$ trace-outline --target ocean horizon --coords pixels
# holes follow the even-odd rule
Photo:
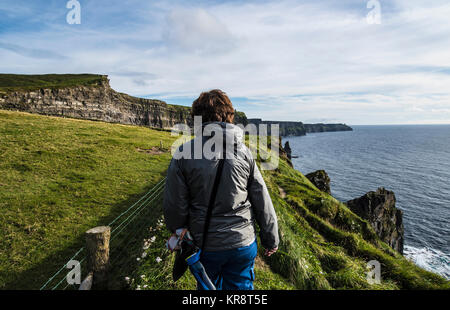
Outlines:
[[[396,206],[403,211],[405,233],[404,256],[424,268],[450,279],[450,124],[427,124],[409,125],[351,125],[354,131],[342,132],[312,133],[297,137],[283,137],[283,143],[289,141],[292,153],[299,157],[292,159],[294,168],[305,174],[322,169],[329,174],[331,181],[331,192],[334,197],[343,202],[359,197],[370,191],[383,187],[394,192],[397,200]]]

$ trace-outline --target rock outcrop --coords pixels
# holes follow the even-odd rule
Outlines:
[[[331,195],[330,183],[330,179],[327,173],[323,170],[319,170],[305,175],[308,180],[312,183],[320,190]]]
[[[278,143],[279,149],[279,154],[280,158],[283,158],[288,164],[290,166],[293,168],[293,165],[291,159],[291,151],[289,147],[289,143],[287,140],[286,142],[284,147],[283,148],[282,138],[280,135],[279,145]],[[287,149],[286,150],[286,145],[289,148]]]
[[[292,158],[292,151],[290,147],[289,141],[286,141],[284,147],[284,149],[289,160],[293,159]]]
[[[376,192],[371,191],[359,198],[354,199],[347,202],[349,209],[370,223],[380,238],[387,243],[394,249],[403,254],[404,231],[402,215],[402,211],[395,207],[396,200],[394,192],[382,188],[378,188]]]

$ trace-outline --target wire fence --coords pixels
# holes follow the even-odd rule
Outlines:
[[[161,205],[162,195],[166,178],[165,177],[152,188],[136,202],[110,222],[107,226],[111,226],[110,247],[110,268],[113,274],[119,272],[124,266],[138,243],[145,228],[149,221],[155,218],[155,208]],[[80,263],[81,279],[87,276],[87,253],[85,248],[81,247],[78,251],[63,264],[40,288],[40,290],[55,290],[78,289],[79,284],[70,284],[67,280],[69,270],[68,267],[69,262],[76,261]]]

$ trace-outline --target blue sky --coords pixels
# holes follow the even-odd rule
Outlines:
[[[190,105],[201,91],[219,87],[228,93],[237,109],[246,112],[249,117],[258,117],[269,120],[285,120],[311,122],[344,122],[350,124],[387,124],[450,123],[450,5],[449,1],[387,0],[371,1],[380,3],[380,24],[368,24],[367,15],[373,10],[367,7],[368,0],[310,1],[281,0],[277,1],[195,1],[81,0],[81,25],[70,25],[66,22],[67,0],[0,0],[0,73],[95,73],[108,74],[114,89],[134,95],[165,100],[169,103]]]

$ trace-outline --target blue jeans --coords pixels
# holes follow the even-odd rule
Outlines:
[[[257,255],[257,243],[256,240],[251,245],[231,250],[210,252],[204,251],[201,257],[201,262],[205,268],[207,274],[218,290],[253,290],[253,282],[255,278],[254,273],[254,262]]]

